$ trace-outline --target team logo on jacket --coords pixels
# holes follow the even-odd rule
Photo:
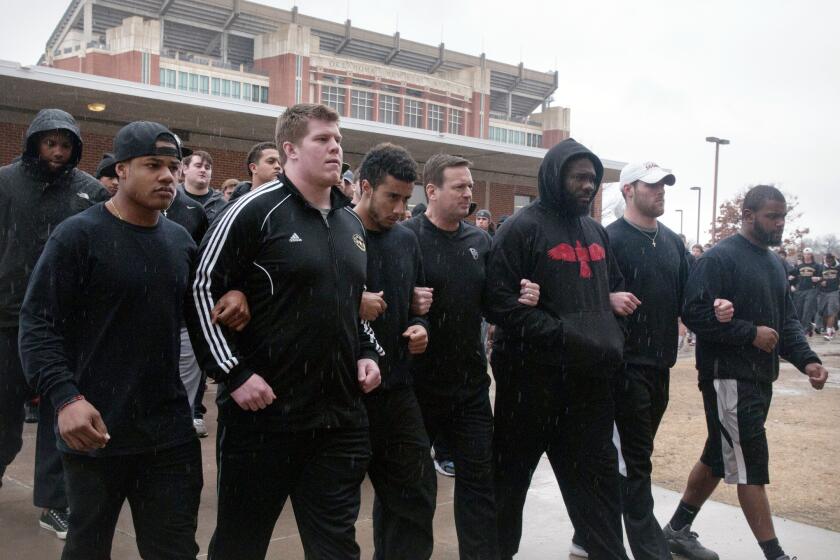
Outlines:
[[[353,240],[358,249],[359,249],[364,252],[366,252],[366,245],[364,240],[361,235],[357,234],[353,234]]]
[[[478,251],[474,248],[470,247],[469,250],[474,260],[478,260],[479,256],[479,255]]]
[[[573,248],[570,244],[564,243],[559,244],[548,251],[548,256],[553,260],[569,262],[577,262],[581,265],[579,274],[581,278],[591,278],[592,274],[590,262],[604,260],[606,255],[603,247],[596,243],[591,244],[587,247],[582,246],[580,241],[576,241],[576,246]]]

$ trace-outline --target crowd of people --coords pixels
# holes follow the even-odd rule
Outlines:
[[[130,506],[142,558],[195,559],[199,549],[195,537],[202,484],[203,392],[207,376],[217,384],[217,508],[210,559],[264,559],[275,524],[287,501],[291,501],[306,558],[360,558],[355,532],[362,480],[368,475],[374,487],[374,559],[429,559],[433,552],[437,469],[455,477],[454,518],[461,559],[509,559],[520,549],[526,495],[539,459],[547,454],[575,531],[570,552],[594,559],[628,559],[622,540],[625,529],[633,558],[715,560],[718,555],[702,545],[690,525],[721,479],[736,485],[743,512],[767,560],[788,560],[774,532],[767,495],[769,453],[764,426],[781,357],[792,363],[820,390],[829,375],[806,340],[813,315],[823,314],[826,336],[832,336],[837,310],[837,264],[833,257],[818,266],[808,250],[794,267],[768,249],[780,244],[787,211],[783,194],[771,186],[754,186],[744,198],[741,232],[698,254],[656,218],[664,213],[665,191],[677,178],[652,162],[630,164],[620,172],[625,215],[605,229],[589,215],[605,170],[598,156],[571,138],[551,148],[538,168],[539,199],[495,224],[488,210],[474,210],[471,162],[456,154],[436,153],[420,168],[406,149],[388,142],[371,147],[356,170],[344,163],[338,113],[323,105],[293,105],[278,117],[274,142],[257,143],[247,156],[248,181],[227,180],[214,191],[212,154],[187,149],[176,135],[159,123],[136,121],[121,128],[93,178],[77,168],[84,144],[73,116],[55,108],[40,111],[29,126],[21,158],[0,170],[0,476],[20,450],[25,401],[40,395],[34,497],[42,526],[65,539],[64,560],[109,558],[116,522],[125,500]],[[678,508],[663,528],[654,517],[651,487],[653,442],[669,399],[669,371],[678,357],[680,319],[697,337],[696,362],[709,434]],[[416,183],[423,183],[427,202],[410,213],[408,203]],[[488,355],[495,384],[495,403],[491,403]]]

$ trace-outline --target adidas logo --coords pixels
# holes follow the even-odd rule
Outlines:
[[[296,233],[294,233],[290,236],[289,241],[290,243],[301,242],[302,242],[302,238]]]

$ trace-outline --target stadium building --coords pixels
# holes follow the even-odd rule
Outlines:
[[[369,147],[385,140],[406,146],[421,164],[432,154],[443,151],[463,155],[474,162],[475,202],[498,216],[512,213],[535,198],[537,169],[546,149],[569,136],[570,109],[549,106],[558,84],[558,73],[538,71],[448,50],[443,43],[432,46],[353,27],[350,20],[342,24],[299,14],[297,8],[284,10],[240,0],[71,0],[36,66],[0,61],[0,131],[0,160],[4,164],[19,154],[25,127],[39,108],[54,106],[68,110],[80,122],[86,146],[81,168],[92,171],[104,151],[109,150],[114,132],[130,120],[158,120],[176,131],[190,148],[208,150],[214,157],[213,185],[231,177],[245,178],[245,155],[252,144],[273,138],[274,121],[283,108],[299,102],[320,102],[335,108],[342,116],[345,158],[355,166]],[[605,181],[616,181],[621,163],[605,160]],[[411,203],[425,200],[419,184]]]

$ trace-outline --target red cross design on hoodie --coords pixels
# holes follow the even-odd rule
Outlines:
[[[589,262],[603,260],[606,255],[604,248],[599,243],[593,243],[586,247],[582,246],[578,239],[574,248],[569,243],[561,243],[549,250],[548,254],[551,259],[572,262],[580,262],[580,271],[579,273],[581,278],[591,278],[592,274]]]

